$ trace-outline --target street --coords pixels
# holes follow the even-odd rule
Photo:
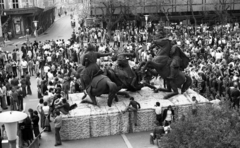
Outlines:
[[[85,148],[96,148],[96,146],[99,148],[151,148],[156,147],[149,144],[149,136],[150,132],[140,132],[142,133],[137,133],[118,135],[106,137],[93,138],[73,141],[63,141],[63,145],[58,147]],[[66,40],[70,38],[71,37],[72,29],[70,23],[70,17],[68,16],[63,16],[63,17],[59,19],[44,33],[38,37],[37,38],[38,41],[53,40],[62,39]],[[37,96],[37,86],[36,77],[34,76],[35,77],[31,77],[31,85],[32,93],[34,93],[30,96],[27,96],[24,100],[25,107],[25,111],[27,112],[29,108],[36,109],[39,100]],[[42,134],[42,138],[40,142],[42,148],[53,148],[55,143],[54,134],[54,130],[50,133],[45,132]],[[21,44],[25,42],[24,38],[21,39],[17,39],[10,42],[7,46],[3,48],[3,50],[12,51],[15,47],[16,44],[20,49],[21,45]],[[30,41],[32,41],[36,40],[36,38],[31,38]]]

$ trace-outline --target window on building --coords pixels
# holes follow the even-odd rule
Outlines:
[[[15,8],[19,8],[19,0],[12,0],[13,10]]]
[[[0,0],[0,9],[5,9],[4,4],[4,0]]]
[[[27,9],[29,6],[29,2],[30,1],[26,0],[26,5]]]

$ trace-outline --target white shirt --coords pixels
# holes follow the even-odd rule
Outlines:
[[[37,77],[36,80],[37,78],[37,86],[40,86],[42,81],[41,78]]]
[[[223,57],[223,53],[221,52],[216,52],[215,56],[216,60],[224,58]]]
[[[49,66],[44,66],[44,72],[47,73],[50,68]]]
[[[179,41],[178,40],[177,45],[181,45],[181,42]]]
[[[48,78],[50,82],[54,77],[52,73],[50,72],[48,72]]]
[[[46,96],[45,94],[43,97],[44,102],[47,102],[49,105],[50,101],[50,96],[48,95]]]
[[[49,106],[42,106],[42,109],[45,115],[49,114],[49,110],[50,110]]]
[[[22,61],[21,64],[22,68],[27,68],[28,63],[26,62],[28,61]]]
[[[51,56],[48,56],[47,59],[48,62],[51,62],[52,60]]]
[[[162,113],[162,107],[160,106],[156,106],[155,108],[154,106],[155,112],[158,116],[159,115]]]
[[[46,49],[44,52],[45,55],[48,55],[49,53]]]
[[[70,45],[70,41],[67,40],[66,43],[66,45]]]
[[[59,52],[56,52],[56,57],[59,57]]]
[[[32,52],[29,50],[27,53],[27,54],[30,58],[32,56]]]
[[[102,46],[99,47],[99,52],[105,52],[105,48]]]
[[[171,121],[172,119],[172,112],[173,111],[169,110],[168,109],[166,119],[165,120],[167,121]]]

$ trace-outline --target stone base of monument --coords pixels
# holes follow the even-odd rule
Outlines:
[[[107,106],[107,95],[103,95],[97,98],[98,104],[100,106],[95,106],[88,104],[84,104],[80,103],[83,95],[82,93],[74,94],[69,94],[69,101],[71,105],[75,103],[79,106],[77,108],[71,111],[69,115],[63,117],[63,124],[60,132],[62,140],[74,140],[95,137],[115,135],[125,133],[147,131],[153,130],[155,126],[155,112],[153,108],[157,101],[160,102],[163,109],[170,105],[177,109],[175,114],[183,114],[186,109],[189,109],[189,107],[192,103],[192,96],[195,96],[199,103],[206,103],[210,102],[207,99],[190,89],[186,92],[173,97],[168,100],[164,100],[163,97],[168,94],[164,92],[155,93],[150,89],[145,87],[140,91],[135,93],[129,92],[130,95],[134,97],[136,101],[140,102],[141,108],[137,114],[137,122],[138,126],[133,125],[133,113],[129,112],[122,114],[120,111],[124,110],[129,104],[129,98],[124,98],[123,96],[119,96],[119,102],[113,102],[112,108]]]

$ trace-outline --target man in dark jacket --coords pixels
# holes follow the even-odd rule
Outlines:
[[[150,144],[154,144],[154,140],[157,139],[161,139],[161,137],[165,134],[164,127],[160,125],[161,124],[157,121],[156,120],[156,125],[157,125],[154,129],[153,133],[150,133]]]
[[[234,82],[233,87],[230,87],[229,92],[230,99],[232,102],[233,103],[232,106],[234,108],[237,106],[238,109],[240,105],[239,106],[240,92],[238,88],[238,83],[236,82]]]
[[[38,112],[37,111],[33,111],[33,113],[31,117],[31,118],[33,125],[33,129],[35,137],[39,136],[39,139],[41,139],[41,137],[39,127],[39,119]]]
[[[26,72],[26,77],[25,75],[26,83],[27,88],[26,86],[27,89],[27,93],[28,95],[32,95],[31,86],[31,82],[30,81],[31,75],[30,77],[29,72]]]
[[[26,88],[27,84],[26,79],[24,75],[23,74],[20,81],[21,85],[23,94],[23,98],[26,97],[27,91],[26,93]]]

